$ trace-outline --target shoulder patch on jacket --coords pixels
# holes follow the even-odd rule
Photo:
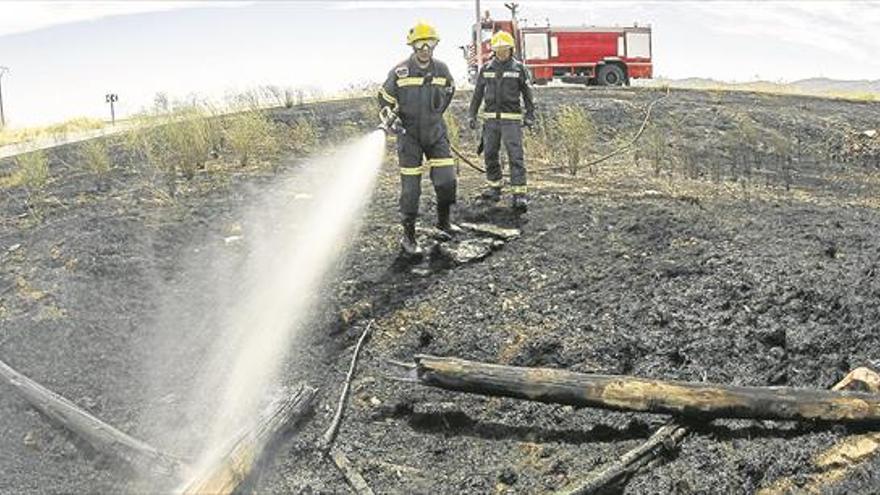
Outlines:
[[[409,70],[407,66],[403,65],[399,66],[394,69],[395,74],[400,78],[407,77],[409,76]]]

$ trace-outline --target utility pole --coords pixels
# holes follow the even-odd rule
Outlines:
[[[515,22],[516,18],[516,14],[519,7],[519,4],[511,2],[512,3],[504,3],[505,7],[509,9],[511,13],[511,17]]]
[[[115,102],[118,101],[118,95],[113,93],[109,93],[105,95],[105,101],[110,104],[111,116],[111,125],[115,125]]]
[[[0,129],[4,128],[6,124],[5,119],[5,115],[3,106],[2,91],[2,79],[3,75],[9,73],[9,68],[5,66],[0,66]]]
[[[475,0],[475,12],[476,16],[475,31],[475,55],[477,74],[482,66],[482,25],[480,4],[480,0]]]

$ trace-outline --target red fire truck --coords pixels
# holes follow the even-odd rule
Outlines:
[[[567,83],[594,85],[628,85],[631,79],[652,77],[653,71],[651,53],[651,28],[635,26],[627,27],[520,27],[512,9],[513,16],[511,21],[494,21],[487,12],[481,20],[480,28],[483,63],[491,56],[490,39],[493,33],[502,30],[512,33],[516,42],[515,54],[531,71],[535,84],[544,84],[554,79]],[[474,43],[464,48],[472,82],[477,72]],[[476,28],[471,31],[476,35]]]

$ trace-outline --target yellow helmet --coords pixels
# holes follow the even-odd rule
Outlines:
[[[407,44],[411,45],[416,41],[433,39],[439,41],[439,36],[434,26],[425,21],[419,20],[409,31],[407,37]]]
[[[514,40],[511,34],[507,32],[503,31],[499,31],[492,35],[491,42],[491,48],[495,50],[501,47],[507,47],[514,48]]]

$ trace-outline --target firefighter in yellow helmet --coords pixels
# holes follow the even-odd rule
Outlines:
[[[380,117],[386,129],[397,129],[397,147],[401,176],[400,210],[403,228],[402,249],[410,255],[421,255],[421,249],[416,241],[415,228],[418,213],[423,170],[429,173],[437,197],[437,227],[450,239],[460,229],[451,223],[451,207],[456,201],[457,178],[443,115],[453,97],[455,88],[453,78],[446,64],[433,58],[433,51],[440,39],[436,29],[426,22],[420,21],[408,31],[407,44],[412,47],[412,55],[392,68],[379,92]]]
[[[499,157],[501,142],[505,146],[510,164],[510,180],[509,189],[512,194],[512,206],[515,211],[525,213],[528,207],[522,126],[531,127],[536,119],[530,73],[527,67],[512,56],[515,45],[512,35],[504,31],[497,31],[490,40],[494,57],[480,69],[469,109],[469,126],[475,130],[480,105],[484,103],[482,115],[484,119],[482,135],[487,182],[487,188],[482,197],[494,203],[500,200],[502,188],[502,173]],[[525,107],[525,114],[522,109],[521,100]]]

